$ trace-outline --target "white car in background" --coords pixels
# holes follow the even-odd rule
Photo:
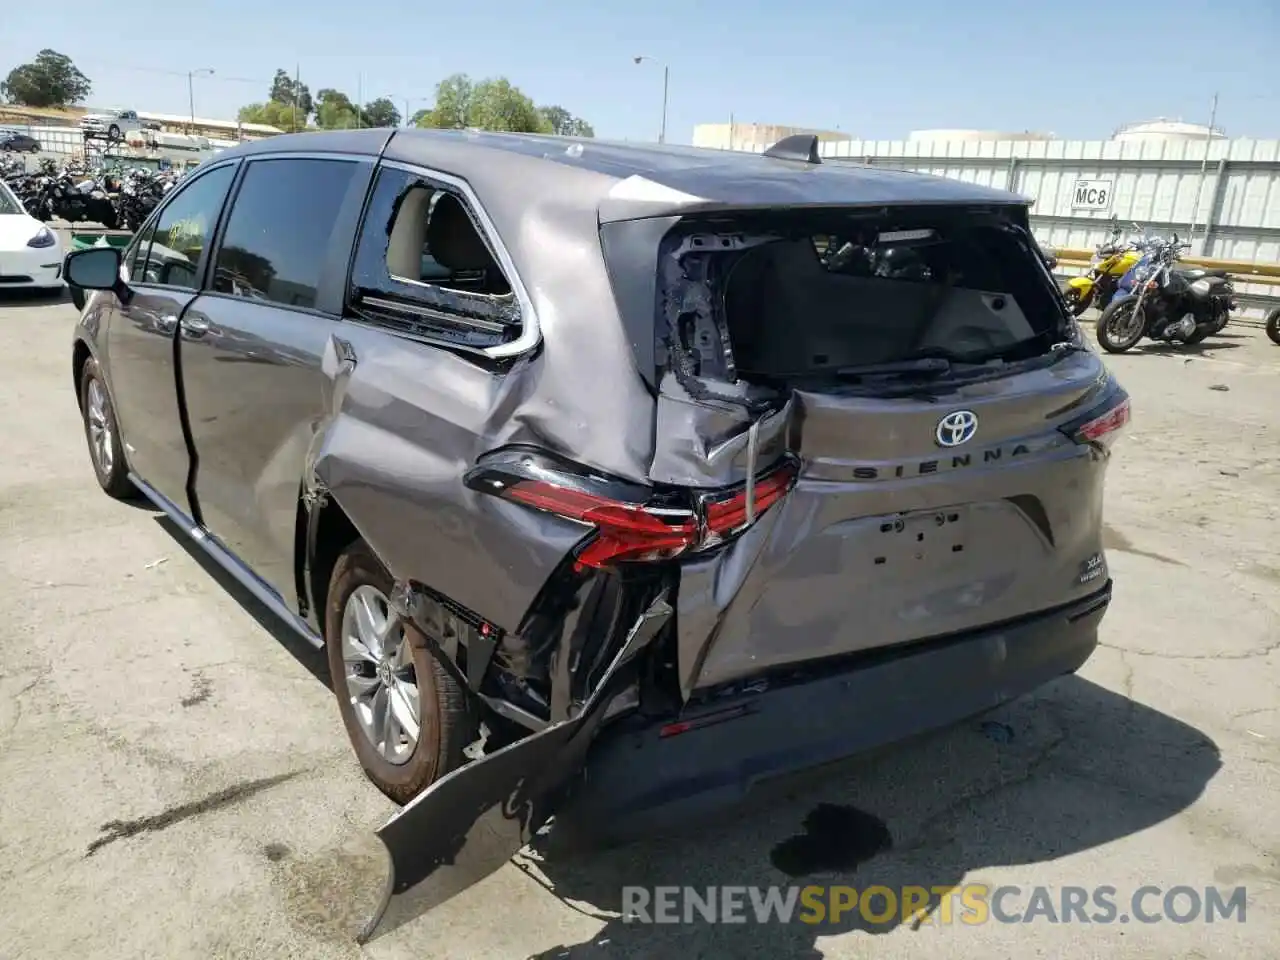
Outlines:
[[[64,251],[56,233],[28,213],[4,181],[0,181],[0,290],[41,288],[52,290],[63,287],[62,268]]]

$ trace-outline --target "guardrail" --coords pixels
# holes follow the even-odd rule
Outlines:
[[[1280,282],[1280,263],[1268,263],[1226,260],[1191,256],[1180,256],[1178,263],[1209,269],[1223,269],[1233,276],[1254,283]],[[1088,266],[1095,252],[1091,250],[1058,247],[1057,251],[1060,262],[1070,262]]]

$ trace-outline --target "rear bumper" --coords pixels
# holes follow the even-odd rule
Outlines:
[[[773,778],[794,774],[957,723],[1027,693],[1057,677],[1076,671],[1096,649],[1098,627],[1111,600],[1111,581],[1102,590],[1073,604],[1010,623],[864,658],[855,665],[810,680],[726,699],[686,713],[681,720],[733,710],[732,719],[663,738],[659,731],[672,720],[641,722],[629,717],[601,733],[588,758],[585,777],[557,816],[556,839],[573,845],[616,842],[632,839],[693,819],[740,801],[754,785]]]

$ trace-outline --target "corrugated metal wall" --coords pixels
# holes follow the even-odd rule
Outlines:
[[[1139,141],[847,141],[820,144],[821,155],[830,162],[858,163],[950,177],[1017,192],[1034,200],[1031,223],[1040,242],[1068,248],[1092,248],[1109,234],[1113,214],[1127,231],[1134,221],[1154,234],[1187,236],[1194,222],[1192,254],[1224,259],[1272,263],[1280,261],[1280,140],[1218,140],[1211,141],[1165,140]],[[1079,180],[1111,181],[1111,195],[1104,209],[1080,209],[1074,201]],[[1248,283],[1238,289],[1253,315],[1280,296],[1280,287]]]

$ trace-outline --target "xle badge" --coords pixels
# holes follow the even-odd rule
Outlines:
[[[1102,553],[1095,553],[1082,563],[1078,579],[1080,585],[1086,584],[1102,576],[1105,571],[1104,557]]]

